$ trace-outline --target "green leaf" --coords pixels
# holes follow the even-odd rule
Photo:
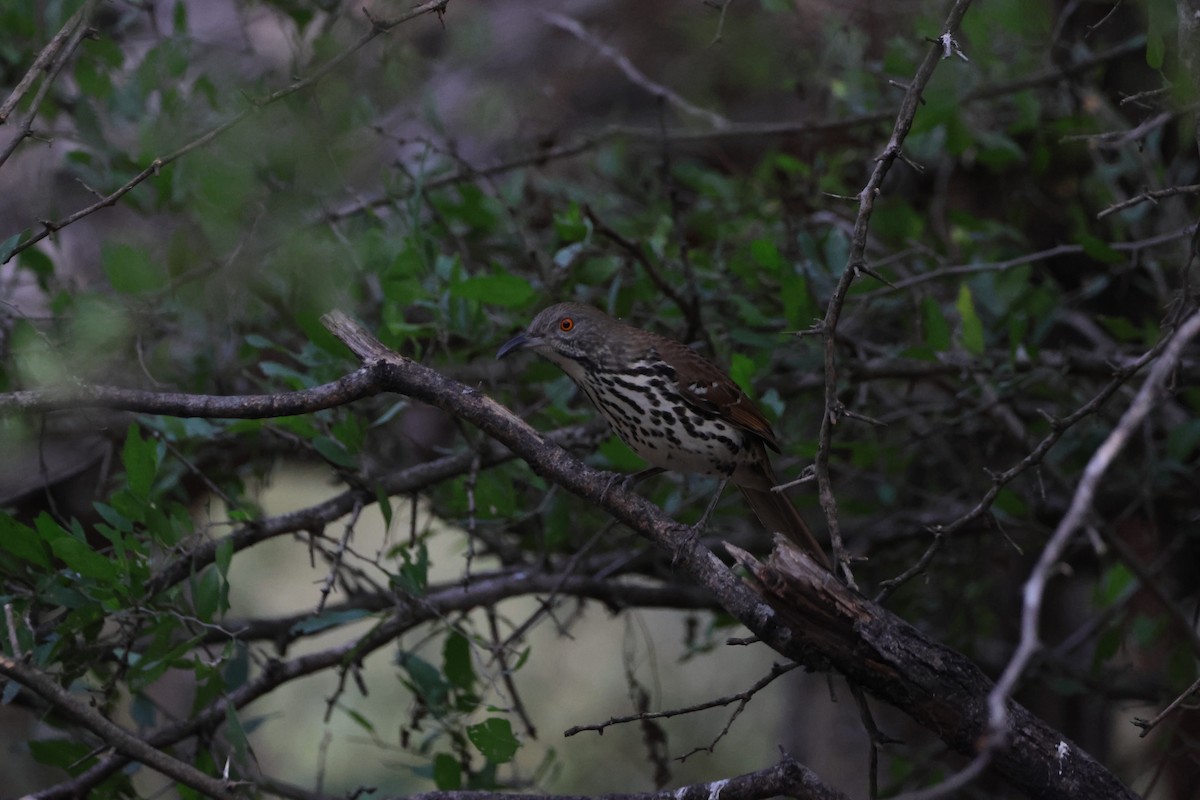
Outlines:
[[[21,240],[23,233],[17,233],[0,242],[0,264],[6,263]]]
[[[151,439],[142,439],[137,424],[130,424],[123,449],[122,459],[126,469],[126,475],[130,490],[135,496],[144,499],[149,497],[157,469],[157,443]]]
[[[757,370],[757,366],[753,360],[740,353],[734,353],[731,359],[730,368],[730,376],[749,396],[753,396],[752,379]]]
[[[234,705],[230,703],[225,706],[225,732],[226,740],[232,747],[237,762],[244,761],[248,747],[248,740],[246,731],[241,722],[240,717]]]
[[[345,713],[361,728],[370,733],[375,733],[375,727],[365,715],[353,709],[344,709]]]
[[[977,157],[980,163],[994,170],[999,171],[1021,161],[1025,158],[1025,152],[1019,145],[1003,132],[982,130],[977,132],[976,136],[980,146],[977,153]]]
[[[220,576],[228,580],[229,571],[234,551],[234,543],[231,538],[227,537],[220,540],[217,544],[215,549],[214,564]]]
[[[223,691],[231,691],[244,685],[250,679],[250,669],[251,661],[248,647],[243,643],[231,643],[226,646],[226,658],[221,676],[221,687]]]
[[[1096,314],[1093,318],[1105,327],[1108,332],[1123,342],[1138,342],[1141,337],[1141,331],[1131,320],[1123,316]]]
[[[71,535],[47,512],[42,512],[35,520],[35,526],[39,536],[46,542],[52,545],[56,541],[61,538],[68,537]]]
[[[519,747],[519,743],[512,731],[510,722],[503,718],[492,717],[479,724],[467,727],[467,734],[470,741],[489,761],[496,764],[505,763],[511,760]]]
[[[124,532],[131,532],[134,528],[134,524],[143,521],[150,506],[149,498],[135,495],[131,488],[127,487],[113,494],[110,498],[110,506],[115,515],[113,519],[113,527]]]
[[[357,458],[347,450],[342,443],[328,436],[318,436],[312,440],[313,447],[320,455],[336,466],[347,468],[357,468],[358,464]]]
[[[1162,633],[1162,620],[1139,613],[1135,614],[1129,628],[1130,637],[1137,645],[1139,649],[1146,650],[1151,648],[1156,644]]]
[[[492,471],[486,471],[480,474],[475,486],[477,511],[482,515],[504,518],[511,516],[516,510],[518,501],[512,481],[508,480]]]
[[[615,436],[607,438],[598,448],[599,454],[608,461],[608,468],[618,472],[633,472],[645,467],[647,463],[621,440]]]
[[[1097,237],[1086,234],[1079,234],[1077,239],[1085,254],[1099,261],[1106,263],[1120,263],[1127,259],[1107,243]]]
[[[116,291],[129,294],[137,294],[149,292],[161,288],[166,277],[166,271],[155,264],[145,250],[128,245],[105,243],[101,249],[101,263],[110,283]]]
[[[952,331],[949,323],[942,312],[939,304],[930,297],[925,297],[921,303],[922,315],[924,326],[925,341],[935,352],[942,352],[948,350],[951,344]]]
[[[964,282],[961,286],[955,305],[962,321],[961,334],[963,344],[969,352],[977,355],[982,353],[984,349],[984,335],[982,323],[977,314],[971,292],[968,286]]]
[[[555,216],[554,224],[557,235],[565,242],[570,243],[583,241],[591,232],[591,221],[585,218],[580,207],[577,203],[571,203],[567,208]]]
[[[144,692],[134,692],[130,702],[129,712],[130,716],[137,726],[143,730],[158,726],[158,708],[154,701],[150,700]],[[195,710],[203,710],[207,704]],[[216,699],[215,694],[210,703]]]
[[[1192,454],[1200,445],[1200,419],[1191,419],[1171,428],[1167,434],[1166,447],[1168,456],[1175,461],[1183,462],[1190,458]]]
[[[85,577],[111,583],[116,581],[117,570],[111,561],[95,552],[88,544],[69,536],[64,536],[54,540],[51,544],[52,552],[70,568]]]
[[[1124,564],[1117,562],[1108,567],[1101,575],[1094,590],[1093,602],[1098,609],[1105,609],[1110,607],[1119,600],[1134,580],[1133,574]]]
[[[751,255],[758,265],[768,270],[773,274],[779,274],[785,266],[785,260],[774,242],[766,238],[760,238],[752,242],[750,246]]]
[[[193,583],[193,601],[196,615],[203,621],[211,621],[222,607],[222,581],[218,572],[214,569],[205,569]]]
[[[37,566],[47,568],[51,566],[50,558],[43,539],[34,529],[19,522],[6,513],[0,513],[0,548],[12,555]]]
[[[407,672],[413,689],[434,714],[440,714],[446,707],[449,694],[449,686],[436,667],[413,653],[400,652],[397,657],[399,665]]]
[[[522,307],[529,304],[536,295],[536,291],[529,281],[517,275],[505,273],[500,274],[476,276],[450,285],[449,289],[451,296],[509,307]]]
[[[996,509],[1016,518],[1026,518],[1030,512],[1027,504],[1018,492],[1005,488],[998,493],[995,500],[995,505]]]
[[[392,523],[394,513],[390,498],[382,486],[378,483],[373,487],[375,493],[377,504],[383,517],[385,525],[385,530],[390,530]]]
[[[86,742],[74,742],[62,737],[42,740],[32,740],[27,743],[30,753],[38,763],[59,767],[68,770],[68,774],[75,775],[83,771],[96,762],[97,749]]]
[[[80,59],[77,63],[75,69],[75,79],[83,93],[90,98],[107,99],[111,96],[113,87],[112,80],[107,72],[99,70],[96,62],[89,59]]]
[[[1164,38],[1160,32],[1155,32],[1147,38],[1146,59],[1148,65],[1153,69],[1161,69],[1163,65],[1166,46]]]
[[[785,277],[782,281],[780,288],[780,298],[788,325],[795,329],[803,329],[812,324],[817,315],[810,299],[808,282],[803,275],[796,273]]]
[[[415,557],[410,548],[401,551],[403,562],[399,574],[393,577],[393,584],[401,591],[409,595],[418,596],[424,593],[428,580],[429,560],[428,551],[423,541],[417,544]]]
[[[1153,70],[1161,70],[1163,66],[1167,40],[1172,31],[1172,24],[1174,11],[1173,4],[1169,4],[1167,0],[1150,0],[1146,5],[1147,24],[1146,62]]]
[[[335,612],[324,611],[319,615],[308,617],[294,624],[289,630],[289,635],[300,635],[311,634],[359,620],[369,615],[368,611],[364,609],[349,609]]]
[[[452,686],[462,689],[469,689],[473,687],[476,678],[472,664],[469,641],[461,633],[454,631],[446,639],[443,650],[443,670],[446,678]]]
[[[18,257],[21,268],[29,270],[37,277],[38,285],[44,289],[48,288],[50,279],[54,273],[54,265],[52,260],[44,253],[34,248],[30,248],[21,252]]]
[[[433,762],[433,777],[437,788],[442,791],[459,790],[462,785],[462,769],[457,759],[452,755],[445,753],[437,753]]]
[[[125,533],[132,533],[134,526],[128,517],[113,506],[98,502],[95,502],[93,507],[109,526],[118,531]],[[127,493],[124,498],[128,499]]]

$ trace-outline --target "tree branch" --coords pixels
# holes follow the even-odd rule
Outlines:
[[[54,388],[19,391],[0,395],[0,413],[23,412],[41,413],[86,407],[122,410],[187,418],[261,419],[310,413],[344,405],[380,392],[378,377],[365,367],[330,383],[308,389],[259,395],[222,396],[148,391],[93,384],[80,384],[71,388]]]
[[[505,444],[542,476],[598,506],[675,556],[676,567],[704,585],[726,610],[776,651],[814,670],[837,669],[853,681],[904,711],[960,752],[972,755],[987,724],[985,702],[992,685],[975,664],[962,655],[926,637],[896,616],[860,597],[804,556],[785,546],[777,546],[771,568],[763,568],[743,551],[731,549],[763,587],[774,587],[779,562],[785,566],[783,581],[799,575],[798,584],[780,596],[760,589],[771,608],[690,535],[690,529],[671,520],[656,506],[543,440],[531,427],[488,397],[390,351],[340,311],[323,318],[326,326],[361,358],[384,371],[391,389],[434,405],[474,425]],[[1132,798],[1133,794],[1092,757],[1073,746],[1061,772],[1047,776],[1039,768],[1065,737],[1019,705],[1009,707],[1022,735],[1014,736],[1008,749],[995,756],[994,765],[1014,786],[1046,798],[1076,798],[1079,784],[1105,789],[1088,797]]]
[[[983,737],[988,726],[986,699],[994,687],[976,664],[955,651],[927,637],[912,626],[832,579],[804,555],[789,547],[777,547],[766,564],[735,547],[726,547],[750,573],[763,597],[797,638],[817,649],[853,683],[900,708],[958,752],[972,756],[988,745]],[[1137,796],[1083,750],[1020,705],[1008,700],[1009,735],[1005,747],[987,751],[991,765],[1011,784],[1031,796],[1069,800],[1076,798],[1133,798]]]
[[[794,797],[804,800],[845,800],[846,796],[823,784],[815,773],[789,758],[774,767],[722,780],[684,786],[676,789],[644,793],[615,793],[589,796],[504,793],[481,791],[437,791],[407,795],[405,800],[718,800],[755,800],[776,796]]]
[[[192,766],[157,749],[109,720],[89,704],[60,687],[56,682],[36,668],[0,653],[0,673],[15,681],[39,696],[64,717],[73,721],[95,734],[106,744],[127,760],[135,760],[206,795],[223,800],[235,800],[238,796],[233,790],[233,783],[206,775]]]
[[[611,481],[611,475],[586,466],[484,394],[392,352],[339,311],[325,317],[324,324],[366,362],[364,367],[378,383],[376,390],[398,392],[433,405],[481,429],[531,465],[535,472],[610,512],[617,519],[675,556],[676,567],[703,585],[724,608],[779,653],[812,669],[836,668],[859,685],[900,708],[960,752],[972,754],[987,723],[984,700],[992,686],[971,661],[927,638],[884,610],[865,601],[799,555],[782,548],[776,555],[792,571],[805,576],[800,588],[788,591],[786,605],[768,591],[769,606],[691,535],[690,529],[674,521],[649,501]],[[498,580],[449,589],[442,596],[402,600],[394,617],[384,621],[359,641],[271,665],[261,675],[229,694],[222,702],[191,719],[157,731],[146,740],[151,747],[167,746],[223,720],[225,702],[240,708],[283,683],[316,671],[356,662],[412,626],[472,604],[487,604],[533,587],[532,582]],[[1015,786],[1048,797],[1075,797],[1078,784],[1108,788],[1096,797],[1129,797],[1128,791],[1087,755],[1073,748],[1063,770],[1048,776],[1035,770],[1063,737],[1018,705],[1009,704],[1017,734],[1005,751],[996,755],[994,765]],[[128,756],[116,753],[86,772],[97,782],[124,764]],[[761,569],[744,561],[761,585],[770,585]],[[64,792],[51,789],[37,797],[64,797]],[[553,575],[547,586],[563,586],[561,576]]]

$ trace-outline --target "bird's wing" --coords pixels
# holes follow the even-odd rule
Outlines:
[[[731,378],[710,362],[685,345],[669,340],[665,340],[655,346],[671,351],[662,355],[678,366],[676,373],[677,388],[686,400],[701,409],[717,410],[727,417],[734,425],[761,438],[766,445],[776,452],[781,451],[770,424],[754,403]]]

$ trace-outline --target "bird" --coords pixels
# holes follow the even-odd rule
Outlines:
[[[497,360],[522,350],[530,350],[560,367],[589,399],[625,443],[652,467],[648,472],[668,471],[712,475],[736,485],[768,533],[782,533],[827,569],[831,564],[797,509],[784,494],[773,490],[777,483],[767,450],[780,452],[780,445],[767,419],[748,396],[725,372],[683,343],[621,321],[591,306],[567,301],[549,306],[537,314],[528,327],[498,348]],[[698,524],[701,529],[720,495],[720,488]]]

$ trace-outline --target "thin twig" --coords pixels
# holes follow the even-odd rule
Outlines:
[[[775,663],[767,675],[757,681],[749,688],[738,693],[680,708],[657,712],[645,712],[619,717],[612,717],[604,722],[571,727],[563,732],[564,737],[569,737],[582,732],[593,731],[602,734],[606,728],[615,725],[654,719],[672,718],[728,705],[737,702],[741,709],[756,694],[779,677],[800,666],[798,663],[782,664]]]
[[[850,566],[850,560],[841,538],[837,505],[829,469],[833,427],[837,424],[839,415],[837,349],[837,326],[850,286],[864,264],[870,218],[884,178],[899,155],[920,104],[922,94],[940,60],[944,59],[945,42],[951,42],[970,4],[970,0],[957,0],[948,15],[938,42],[930,49],[909,85],[885,150],[877,159],[867,183],[859,194],[859,208],[845,268],[827,306],[821,329],[824,347],[824,406],[818,440],[818,448],[814,464],[819,488],[819,498],[827,523],[834,552],[834,562],[851,586],[855,585]]]
[[[897,577],[881,582],[881,589],[874,601],[881,604],[898,588],[925,568],[946,539],[987,513],[1003,488],[1026,470],[1039,465],[1070,428],[1085,418],[1097,412],[1129,378],[1157,357],[1168,340],[1162,340],[1137,359],[1116,370],[1113,379],[1086,403],[1068,416],[1060,419],[1051,419],[1051,429],[1025,457],[1005,471],[991,475],[992,484],[975,506],[948,524],[932,527],[934,540],[926,552],[916,564]]]
[[[0,106],[0,125],[5,124],[10,116],[39,75],[45,72],[77,28],[88,23],[98,4],[98,0],[87,0],[64,25],[45,47],[41,50],[28,70],[4,102]]]
[[[0,167],[4,164],[23,141],[32,135],[34,122],[43,102],[65,65],[89,31],[89,23],[98,4],[96,0],[89,0],[72,17],[51,43],[41,52],[46,53],[51,47],[55,47],[55,54],[51,62],[45,69],[46,74],[33,99],[17,135],[11,138],[6,147],[0,153]],[[6,120],[7,114],[0,108],[0,125]],[[65,42],[60,42],[60,36],[70,30]],[[17,95],[15,91],[6,105]]]
[[[1151,721],[1140,718],[1134,718],[1132,722],[1136,726],[1143,729],[1138,738],[1144,738],[1164,719],[1175,710],[1189,697],[1200,690],[1200,677],[1181,693],[1157,715]]]
[[[543,21],[570,34],[592,47],[603,57],[615,65],[630,82],[654,96],[663,100],[686,114],[703,119],[714,128],[723,128],[729,126],[729,120],[714,112],[694,105],[672,90],[652,80],[637,68],[627,56],[591,33],[579,22],[562,14],[547,12],[540,15]]]
[[[1193,185],[1176,186],[1155,190],[1147,190],[1136,196],[1111,205],[1097,213],[1097,219],[1102,219],[1111,214],[1148,201],[1156,201],[1162,198],[1174,196],[1181,194],[1193,194],[1200,193],[1200,184],[1191,184]]]
[[[1004,746],[1009,736],[1008,703],[1017,684],[1039,647],[1039,622],[1044,592],[1064,549],[1084,523],[1091,509],[1095,493],[1104,474],[1144,418],[1164,394],[1168,378],[1180,359],[1184,346],[1200,333],[1200,311],[1194,311],[1170,338],[1130,405],[1106,439],[1096,450],[1086,466],[1067,511],[1043,550],[1024,587],[1020,637],[1018,646],[988,698],[988,750]]]

